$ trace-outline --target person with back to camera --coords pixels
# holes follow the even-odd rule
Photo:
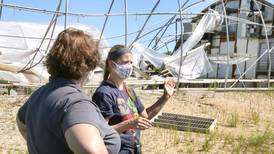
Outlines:
[[[118,153],[120,148],[120,138],[117,132],[106,123],[97,105],[82,91],[80,86],[85,83],[90,71],[94,70],[100,60],[100,55],[98,49],[98,43],[93,40],[91,36],[80,30],[70,28],[61,32],[58,36],[46,58],[45,64],[50,75],[49,82],[34,92],[23,106],[19,110],[17,116],[17,123],[20,132],[27,142],[28,150],[30,154],[68,154],[72,153],[81,154],[93,154]]]
[[[152,105],[146,109],[140,101],[133,90],[126,85],[124,81],[130,76],[133,70],[133,56],[129,49],[122,45],[116,45],[111,48],[106,60],[104,76],[104,80],[94,93],[92,99],[99,107],[103,116],[104,116],[109,125],[116,129],[120,134],[121,140],[121,145],[120,154],[126,154],[141,153],[141,146],[139,140],[140,130],[148,129],[151,125],[149,120],[153,118],[162,108],[168,100],[173,93],[175,82],[172,80],[166,80],[164,87],[164,94]]]

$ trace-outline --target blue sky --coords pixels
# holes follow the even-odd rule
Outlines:
[[[69,0],[69,12],[78,13],[106,13],[110,5],[111,0]],[[16,10],[4,7],[2,14],[2,21],[24,21],[31,22],[48,23],[53,15],[29,12]],[[59,1],[57,0],[4,0],[4,3],[8,4],[12,4],[22,6],[32,7],[50,10],[55,10]],[[124,16],[111,16],[108,21],[107,26],[104,32],[104,37],[110,37],[124,34]],[[131,13],[150,12],[157,0],[128,0],[128,12]],[[99,29],[101,29],[103,25],[105,17],[80,17],[68,16],[68,24],[78,23],[95,26]],[[145,20],[146,20],[147,16],[128,16],[128,33],[134,32],[138,30],[142,27]],[[177,0],[162,0],[155,11],[156,12],[175,12],[178,8]],[[168,16],[155,16],[151,17],[146,27],[147,28],[155,28],[163,24],[164,22],[160,23],[158,22],[165,21],[172,16],[170,15]],[[111,13],[124,13],[124,0],[115,0]],[[196,13],[210,4],[214,2],[213,0],[208,0],[208,2],[203,2],[187,11],[189,13],[191,12]],[[120,44],[124,44],[124,36],[119,38],[109,40],[109,44],[112,45],[119,43]],[[168,30],[167,34],[175,34],[175,27],[173,24]],[[150,40],[156,33],[152,33],[140,41]],[[137,34],[128,36],[128,44],[134,39]],[[60,25],[64,25],[64,17],[60,17],[58,24]],[[62,5],[61,11],[65,11],[65,0],[63,0]],[[190,0],[187,5],[197,2],[199,0]],[[181,4],[186,1],[181,0]],[[170,39],[173,37],[168,37],[165,39]],[[270,2],[274,3],[274,0],[272,0]],[[148,41],[143,43],[150,43]]]

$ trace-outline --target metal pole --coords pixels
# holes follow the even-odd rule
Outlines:
[[[167,42],[159,41],[162,42],[155,50],[158,50],[164,48],[162,47],[166,47],[167,51],[170,51],[167,45],[172,42],[174,42],[174,38],[171,39],[166,41]],[[160,45],[161,45],[161,46],[160,47]]]
[[[160,37],[157,38],[159,39],[155,39],[155,43],[153,47],[154,49],[156,47],[163,36],[167,30],[170,25],[170,23],[169,23],[164,30]]]
[[[106,16],[106,19],[105,19],[103,27],[99,38],[99,42],[100,42],[105,28],[107,21],[109,16]],[[109,8],[108,13],[109,14],[111,10],[115,0],[112,0],[112,1]]]
[[[23,72],[32,68],[32,65],[35,59],[35,58],[37,55],[42,46],[43,43],[51,27],[57,19],[55,19],[59,16],[56,14],[54,14],[48,26],[39,46],[36,50],[34,55],[22,69],[17,72]],[[62,5],[62,0],[60,0],[58,5],[56,11],[60,11],[61,3]],[[30,65],[29,67],[27,66]]]
[[[44,41],[52,26],[53,25],[52,31],[48,45],[46,49],[45,54],[46,54],[48,50],[53,36],[57,22],[57,20],[59,16],[58,14],[55,14],[52,19],[51,23],[49,24],[48,29],[47,29],[45,34],[42,40],[41,41],[41,42],[37,51],[35,54],[35,55],[28,69],[30,69],[34,67],[40,63],[43,59],[44,57],[41,58],[37,63],[33,64],[35,56],[36,56],[39,51],[40,53],[40,50],[44,42]],[[62,0],[60,0],[57,10],[57,11],[60,10],[62,2]]]
[[[2,18],[2,12],[4,0],[1,0],[0,15],[0,21]]]
[[[144,34],[140,37],[139,38],[139,39],[142,38],[147,35],[162,28],[162,27],[166,27],[165,26],[161,26],[156,28],[155,28],[148,32]],[[122,34],[124,35],[119,35],[106,38],[107,39],[111,39],[123,37],[126,35]],[[139,32],[140,31],[136,31],[134,32],[128,33],[128,35],[132,35]],[[174,23],[173,21],[172,25]]]
[[[68,1],[70,0],[66,0],[65,13],[65,18],[64,29],[68,28],[67,27],[67,20],[68,12],[68,8],[69,2]]]
[[[19,6],[9,4],[5,4],[1,5],[0,3],[0,7],[1,6],[8,8],[12,8],[18,10],[23,10],[27,11],[40,13],[47,14],[52,14],[65,15],[65,12],[59,11],[55,11],[42,9],[29,7]],[[110,14],[102,13],[76,13],[68,12],[68,16],[85,17],[90,17],[109,16],[124,16],[124,13],[114,13]],[[151,14],[152,15],[159,15],[163,16],[164,15],[179,15],[179,13],[177,12],[157,12],[153,13],[127,13],[127,16],[146,16]],[[259,24],[248,20],[236,17],[231,16],[227,16],[228,19],[235,21],[240,21],[245,23],[254,25],[263,26],[263,24]],[[211,13],[204,13],[198,12],[200,13],[181,13],[184,15],[204,15],[208,14],[211,15],[215,15]],[[202,2],[206,2],[203,0],[196,3],[190,7],[188,7],[182,10],[183,11],[187,10],[185,9],[190,9],[191,7],[196,5]],[[274,28],[274,26],[272,26],[266,25],[267,28]],[[223,17],[225,16],[219,15]]]
[[[177,92],[179,90],[180,80],[181,70],[183,58],[182,59],[183,55],[183,51],[182,47],[179,49],[181,49],[180,58],[180,63],[178,75],[176,89],[177,87]],[[180,19],[180,23],[181,37],[183,34],[182,19],[181,9],[180,4],[180,0],[177,0],[178,5],[179,7],[180,17],[181,21]],[[183,39],[181,39],[181,46],[183,44]]]
[[[46,54],[49,50],[50,45],[52,40],[53,35],[55,31],[55,28],[57,23],[58,15],[57,15],[54,22],[51,34],[47,47],[45,51],[45,56]],[[31,66],[30,67],[32,68],[36,66],[40,63],[41,63],[44,58],[44,55],[39,61]]]
[[[178,31],[177,22],[178,20],[176,18],[175,27],[175,42],[177,42],[178,38],[177,40],[178,35],[177,37]]]
[[[201,2],[201,1],[196,2],[190,5],[185,8],[182,8],[190,1],[188,0],[180,7],[181,9],[181,13],[179,14],[182,14],[182,11],[185,11],[194,6],[195,6]],[[167,30],[170,25],[169,23],[163,32],[158,40],[158,42],[157,40],[153,48],[155,48],[159,42],[159,41],[163,36]],[[176,16],[177,15],[173,16],[174,18],[173,17],[172,22]],[[150,47],[151,42],[149,45]],[[158,35],[158,34],[159,33],[155,34]]]
[[[127,36],[128,27],[128,23],[127,19],[128,21],[127,16],[127,0],[124,0],[124,13],[125,21],[124,19],[125,23],[125,46],[127,46]]]
[[[226,17],[223,15],[219,15],[222,17],[235,21],[239,21],[243,22],[247,24],[260,26],[264,26],[262,24],[254,23],[256,22],[251,22],[251,21],[240,18],[235,18],[231,16],[226,16]],[[139,37],[139,39],[155,31],[163,28],[167,26],[165,25],[163,25],[163,26],[156,28],[153,30],[146,33]],[[215,15],[217,14],[209,13],[198,13],[201,15]],[[266,24],[266,27],[270,28],[274,28],[274,26],[267,26]],[[152,43],[154,40],[156,36],[157,38],[157,33],[155,36],[151,41]],[[172,24],[176,23],[174,22],[170,23]],[[176,13],[174,14],[178,14],[180,13]],[[196,15],[198,15],[197,13]],[[123,34],[122,36],[124,36]]]
[[[274,48],[273,46],[270,50],[265,50],[264,53],[261,54],[256,60],[256,61],[252,63],[249,67],[237,80],[238,81],[236,81],[228,88],[233,88],[233,86],[247,73],[254,65],[255,67],[255,65],[268,51],[270,54],[270,51],[271,53]]]
[[[138,34],[134,40],[131,44],[130,46],[132,47],[133,43],[139,39],[139,37],[143,31],[145,27],[151,16],[151,14],[147,17],[147,18],[141,29]],[[161,0],[158,0],[154,6],[150,13],[151,13],[155,12],[154,11],[157,7],[160,1]]]
[[[229,47],[229,33],[228,29],[229,31],[228,26],[228,22],[226,16],[227,18],[226,10],[223,0],[221,0],[224,13],[225,18],[226,30],[227,44],[227,62],[226,66],[225,79],[225,89],[227,86],[228,73],[229,69],[229,50],[230,52]]]
[[[167,46],[168,44],[174,42],[175,40],[176,39],[172,38],[164,42],[163,41],[159,41],[163,43],[159,44],[158,45],[155,49],[155,51],[162,49],[164,47],[166,47],[168,50],[169,52],[169,48]]]
[[[172,22],[174,18],[177,16],[175,15],[174,14],[175,17],[173,17],[163,26],[160,28],[158,29],[160,29],[153,38],[149,44],[148,47],[152,44],[159,34],[163,29],[164,28],[166,29],[163,31],[167,31],[165,30],[170,26],[168,25],[175,23],[173,22]],[[147,33],[142,36],[141,37],[145,36],[147,34],[149,33]]]
[[[162,37],[172,22],[176,17],[176,14],[172,16],[171,19],[164,25],[166,26],[161,36]],[[149,47],[159,34],[163,29],[164,27],[160,29],[151,41],[148,46]],[[179,9],[184,7],[187,3],[189,0],[187,0],[183,5],[179,7]],[[158,43],[157,40],[154,46],[154,47],[157,46]],[[183,10],[187,9],[193,5],[191,5],[186,8]],[[178,9],[177,13],[179,11]]]
[[[264,18],[263,18],[261,10],[260,10],[258,5],[257,0],[254,0],[256,6],[260,13],[260,15],[263,25],[264,28],[266,41],[267,45],[268,55],[269,64],[268,68],[269,66],[268,71],[268,88],[270,88],[270,83],[271,69],[271,59],[270,50],[270,46],[268,38],[267,31],[265,24]]]
[[[37,8],[21,6],[9,4],[2,4],[1,6],[8,8],[12,8],[18,10],[23,10],[27,11],[40,13],[47,14],[52,14],[65,15],[65,12],[59,11],[55,11]],[[110,14],[100,13],[80,13],[68,12],[68,16],[86,17],[103,16],[124,16],[124,13],[114,13]],[[152,13],[152,15],[177,15],[180,13],[176,12],[154,12],[156,13]],[[127,13],[128,16],[146,16],[150,14],[151,13]],[[184,11],[193,7],[194,6],[198,5],[198,4],[207,1],[205,0],[201,0],[182,10],[183,11]],[[185,15],[202,15],[207,14],[209,13],[204,13],[198,12],[200,13],[182,13]],[[252,24],[261,25],[247,20],[244,20],[242,21],[246,21],[248,24]],[[237,19],[238,19],[242,20],[243,19],[241,18],[236,17],[233,19],[232,17],[228,17],[233,20],[238,21]],[[266,24],[266,27],[270,27],[270,28],[274,27],[274,26],[267,26]],[[270,7],[268,6],[263,4],[259,2],[257,2],[265,6]],[[215,14],[210,14],[213,15]]]

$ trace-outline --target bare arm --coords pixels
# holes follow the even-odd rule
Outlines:
[[[151,127],[151,122],[146,118],[140,117],[136,119],[130,119],[119,123],[115,125],[112,125],[113,128],[119,133],[121,133],[127,130],[132,128],[133,129],[137,128],[142,130],[147,129],[150,127]]]
[[[147,118],[150,120],[151,119],[158,114],[163,107],[166,103],[168,100],[170,96],[168,96],[165,94],[161,96],[154,104],[147,108],[144,112],[146,112],[147,116]],[[145,115],[145,113],[142,113],[142,115]]]
[[[20,121],[19,116],[18,118],[18,114],[17,112],[16,120],[19,131],[25,140],[27,139],[26,127],[24,123]]]
[[[66,142],[67,142],[70,148],[74,153],[79,154],[107,154],[108,152],[106,148],[102,138],[100,135],[99,131],[95,126],[88,124],[75,124],[66,130],[65,135]]]
[[[119,133],[121,133],[127,130],[127,129],[134,128],[134,124],[133,119],[129,119],[131,120],[127,120],[119,123],[115,125],[112,125],[113,128]]]
[[[173,91],[175,86],[175,82],[172,80],[167,80],[166,82],[165,80],[164,89],[164,94],[152,105],[142,112],[144,113],[140,114],[144,117],[146,117],[150,120],[151,119],[158,114],[163,107],[171,96],[173,95]]]

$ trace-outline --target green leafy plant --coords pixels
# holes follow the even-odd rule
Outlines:
[[[249,137],[248,140],[248,144],[249,146],[260,147],[264,144],[268,142],[269,141],[271,141],[271,137],[272,139],[273,140],[272,136],[273,138],[273,133],[267,128],[263,133],[261,132],[257,132]]]
[[[267,137],[262,134],[258,133],[259,134],[255,134],[249,138],[248,143],[250,146],[254,146],[257,147],[262,146],[265,142],[267,138]]]

